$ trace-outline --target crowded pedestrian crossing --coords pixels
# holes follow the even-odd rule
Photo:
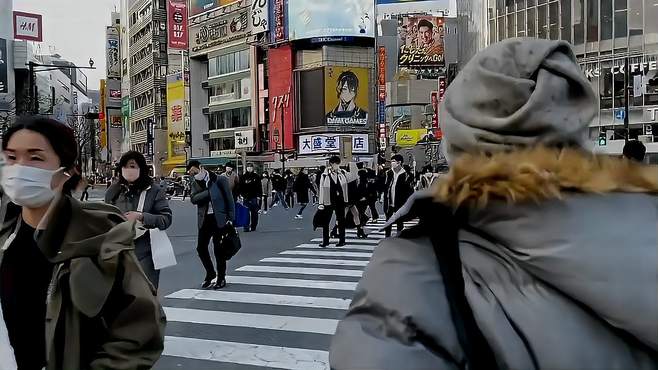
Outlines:
[[[222,290],[182,289],[166,296],[163,305],[169,322],[163,355],[169,363],[175,363],[181,368],[243,369],[279,369],[320,370],[329,369],[328,352],[331,338],[349,306],[353,293],[374,251],[384,235],[379,229],[384,225],[384,219],[369,222],[370,233],[366,239],[358,239],[354,231],[347,230],[346,247],[319,247],[320,238],[294,246],[275,255],[263,258],[257,263],[240,266],[227,276],[228,286]],[[407,227],[415,225],[416,221],[405,223]]]

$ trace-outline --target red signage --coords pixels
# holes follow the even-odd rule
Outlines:
[[[274,16],[275,20],[274,25],[274,41],[277,42],[285,40],[285,31],[284,16],[285,18],[284,0],[275,0],[274,5]]]
[[[188,18],[187,3],[185,0],[168,0],[168,11],[167,15],[168,19],[167,25],[168,31],[168,46],[173,49],[188,50],[188,27],[187,22]]]
[[[378,71],[378,97],[380,102],[384,104],[386,97],[386,50],[384,46],[379,46]]]
[[[438,91],[432,91],[430,95],[430,99],[432,106],[433,111],[432,122],[432,128],[437,129],[439,128],[438,109],[439,111],[439,95]]]
[[[444,97],[446,89],[446,81],[445,77],[439,77],[438,82],[438,91],[433,91],[431,94],[431,100],[433,108],[433,112],[432,127],[434,130],[434,136],[437,138],[442,138],[442,133],[440,127],[439,115],[440,103],[444,101]]]
[[[271,137],[270,138],[270,148],[275,149],[283,149],[285,144],[285,149],[293,149],[293,129],[295,126],[293,119],[294,105],[294,94],[291,88],[293,84],[293,55],[291,46],[286,44],[276,48],[270,48],[268,51],[268,75],[269,81],[268,85],[269,101],[269,121]],[[281,125],[286,125],[283,129]]]
[[[42,42],[43,40],[43,32],[42,15],[37,14],[15,11],[13,13],[14,39],[19,40],[24,40]]]

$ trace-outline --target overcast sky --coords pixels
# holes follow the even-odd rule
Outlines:
[[[111,23],[111,13],[115,8],[119,11],[119,0],[13,0],[15,10],[35,13],[43,15],[43,43],[41,43],[41,53],[47,54],[50,46],[65,59],[81,66],[88,66],[88,61],[91,57],[95,63],[96,70],[83,70],[88,77],[88,88],[98,90],[100,79],[105,77],[105,27]]]

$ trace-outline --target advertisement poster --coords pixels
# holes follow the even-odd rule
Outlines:
[[[228,5],[236,1],[237,0],[190,0],[191,6],[190,13],[190,17],[197,15],[216,8],[223,6]]]
[[[0,39],[0,93],[8,93],[7,65],[7,43],[5,39]]]
[[[269,28],[269,11],[268,0],[253,0],[251,7],[251,24],[252,34],[258,34],[266,32]]]
[[[113,128],[120,128],[122,127],[122,123],[121,116],[117,115],[112,115],[108,118],[110,118],[110,127]]]
[[[328,1],[306,0],[289,0],[288,4],[289,22],[289,32],[291,40],[319,37],[374,37],[374,2],[370,0],[338,0]]]
[[[350,136],[352,139],[352,153],[368,153],[369,151],[368,134],[349,134],[345,135],[335,134],[314,134],[310,135],[299,135],[299,154],[333,153],[336,153],[340,151],[341,136]]]
[[[225,44],[243,38],[249,29],[248,9],[239,12],[221,16],[200,24],[195,25],[190,27],[190,56],[194,56],[205,53],[210,49],[226,46]]]
[[[396,145],[402,147],[408,147],[415,146],[427,133],[427,129],[402,129],[396,131]]]
[[[365,68],[347,67],[325,67],[325,111],[326,123],[329,125],[358,125],[362,126],[368,124],[369,94],[369,70]]]
[[[273,19],[274,17],[273,26],[271,32],[271,37],[274,42],[281,42],[287,40],[287,32],[285,0],[273,0]]]
[[[405,16],[400,19],[398,27],[398,33],[400,49],[399,53],[398,62],[399,66],[404,67],[436,67],[445,65],[444,56],[444,24],[443,17],[425,16]]]
[[[168,0],[168,12],[167,16],[168,22],[167,29],[168,27],[168,47],[172,49],[185,50],[188,48],[188,44],[187,21],[188,17],[187,12],[187,4],[186,0]]]
[[[115,27],[111,26],[106,28],[106,60],[107,78],[114,78],[118,79],[121,77],[119,45],[119,36],[118,32]]]
[[[100,146],[101,152],[107,148],[107,129],[105,113],[106,113],[106,104],[105,106],[106,98],[106,80],[101,78],[100,83],[100,90],[99,113],[99,123],[100,127],[99,132],[100,141]]]
[[[185,111],[185,88],[182,74],[179,73],[167,76],[167,112],[168,134],[168,151],[169,159],[185,157],[185,127],[184,123]]]

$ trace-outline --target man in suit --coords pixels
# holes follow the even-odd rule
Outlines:
[[[194,178],[191,182],[191,203],[197,205],[198,211],[198,221],[199,229],[197,251],[200,259],[206,271],[206,275],[201,288],[223,289],[226,284],[225,276],[227,266],[220,249],[220,230],[228,225],[232,225],[235,215],[235,208],[234,199],[230,189],[229,182],[226,177],[217,175],[204,169],[199,162],[193,160],[187,164],[187,173]],[[210,256],[208,246],[212,238],[217,266],[216,273]]]
[[[413,192],[412,182],[409,174],[403,169],[403,157],[398,154],[391,157],[391,169],[386,174],[384,197],[384,208],[387,220],[391,218],[394,213],[404,205]],[[403,228],[403,222],[396,222],[398,234]],[[391,225],[385,229],[386,238],[391,236]]]

